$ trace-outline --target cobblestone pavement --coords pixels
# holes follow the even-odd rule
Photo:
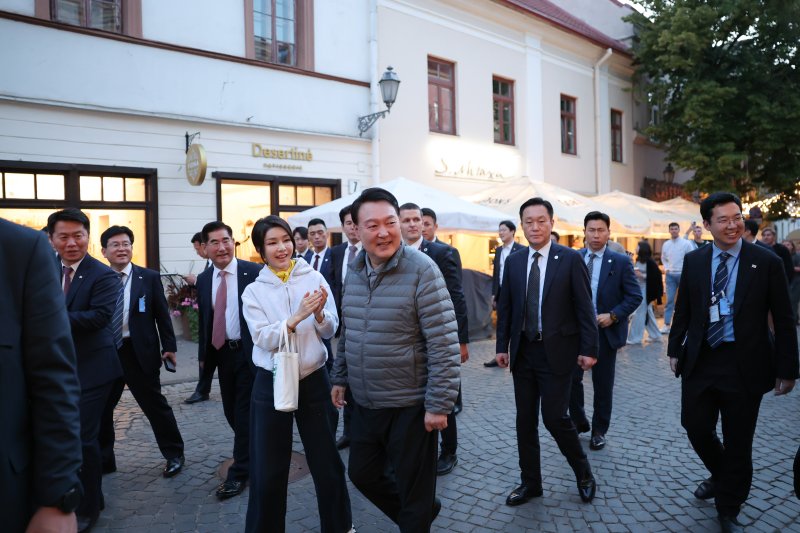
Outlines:
[[[464,411],[459,415],[459,464],[451,474],[438,478],[437,492],[444,504],[433,531],[499,531],[690,532],[718,531],[713,502],[699,501],[691,495],[696,486],[707,474],[689,445],[679,419],[679,381],[670,375],[664,344],[625,347],[618,354],[614,412],[606,449],[589,452],[587,435],[581,437],[598,482],[598,493],[592,505],[580,502],[571,471],[547,431],[540,426],[544,496],[514,508],[504,505],[506,495],[519,481],[512,379],[508,371],[481,365],[493,355],[494,343],[488,340],[471,344],[471,359],[463,368]],[[247,504],[247,493],[222,503],[214,497],[220,463],[232,454],[232,434],[225,421],[216,382],[209,401],[189,406],[181,402],[194,390],[194,381],[165,385],[164,392],[175,411],[186,445],[186,465],[183,472],[171,480],[161,477],[162,460],[148,423],[126,390],[116,414],[118,472],[104,476],[106,506],[95,531],[200,532],[242,531]],[[800,439],[800,389],[785,397],[764,396],[754,447],[754,479],[750,496],[740,518],[750,531],[800,531],[800,504],[792,489],[792,460]],[[288,486],[287,532],[317,531],[319,526],[313,482],[308,475]],[[350,484],[354,524],[360,533],[396,531],[395,527]],[[195,351],[185,342],[180,355],[185,366]],[[591,404],[592,379],[585,379],[587,410]],[[186,370],[171,380],[183,375],[193,380],[196,372]],[[295,435],[295,451],[303,450]],[[348,451],[341,452],[346,465]]]

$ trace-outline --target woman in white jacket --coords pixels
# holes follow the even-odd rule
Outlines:
[[[335,429],[332,425],[330,392],[331,387],[325,366],[327,351],[321,339],[333,336],[338,324],[335,303],[328,296],[330,290],[323,276],[305,262],[293,259],[294,245],[291,229],[282,218],[272,215],[256,221],[252,231],[252,242],[266,264],[255,282],[250,284],[242,294],[243,313],[253,339],[253,361],[256,366],[256,375],[252,393],[250,417],[250,488],[246,527],[247,532],[284,532],[285,526],[287,488],[292,446],[293,420],[296,421],[316,490],[322,532],[345,533],[352,528],[352,517],[343,464],[335,445]],[[275,411],[273,392],[273,353],[278,350],[281,333],[285,327],[294,336],[299,356],[299,408],[293,412]]]

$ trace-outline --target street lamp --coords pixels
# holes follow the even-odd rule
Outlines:
[[[374,113],[364,116],[358,117],[359,136],[362,136],[364,132],[368,131],[377,120],[384,117],[390,110],[396,99],[397,93],[399,88],[400,80],[396,72],[393,71],[393,67],[389,66],[382,76],[379,85],[381,92],[383,101],[387,107],[386,110]]]
[[[668,163],[664,170],[663,169],[663,174],[664,180],[668,183],[673,183],[673,182],[675,175],[675,171],[673,167],[669,161]]]

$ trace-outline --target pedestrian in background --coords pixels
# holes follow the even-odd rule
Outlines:
[[[800,305],[800,252],[798,252],[793,241],[789,240],[785,240],[781,243],[789,250],[791,255],[794,273],[790,283],[790,301],[792,306],[792,310],[796,324],[800,325],[800,321],[798,319],[798,305]]]
[[[343,533],[352,529],[352,518],[343,464],[335,445],[335,427],[331,423],[334,407],[329,400],[331,388],[325,363],[329,353],[321,339],[333,337],[338,325],[336,306],[329,294],[330,288],[322,275],[302,260],[294,259],[294,244],[289,225],[279,217],[271,215],[256,221],[252,231],[252,241],[265,264],[255,282],[248,285],[242,296],[244,316],[253,340],[253,362],[257,368],[253,388],[250,416],[250,487],[246,531],[253,532],[271,531],[280,532],[285,530],[287,488],[292,449],[293,422],[296,422],[314,482],[322,532]],[[299,357],[299,398],[297,410],[292,412],[277,411],[274,406],[273,380],[274,354],[280,347],[284,330],[294,336]]]
[[[653,300],[660,304],[664,290],[661,272],[652,256],[652,251],[648,242],[643,240],[638,243],[636,260],[634,264],[634,271],[643,299],[639,306],[634,313],[631,321],[627,344],[642,344],[646,329],[649,342],[662,342],[661,335],[653,309]]]
[[[675,302],[677,292],[683,268],[684,257],[688,253],[696,249],[696,245],[680,236],[680,227],[678,223],[672,222],[668,227],[671,238],[662,244],[661,261],[664,266],[666,285],[666,303],[664,315],[664,326],[661,330],[661,333],[669,333]]]

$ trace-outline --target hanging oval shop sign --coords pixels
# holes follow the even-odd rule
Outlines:
[[[185,166],[187,179],[191,185],[198,186],[203,183],[205,177],[207,166],[206,152],[202,145],[198,144],[194,144],[190,146],[186,155],[186,162]]]

